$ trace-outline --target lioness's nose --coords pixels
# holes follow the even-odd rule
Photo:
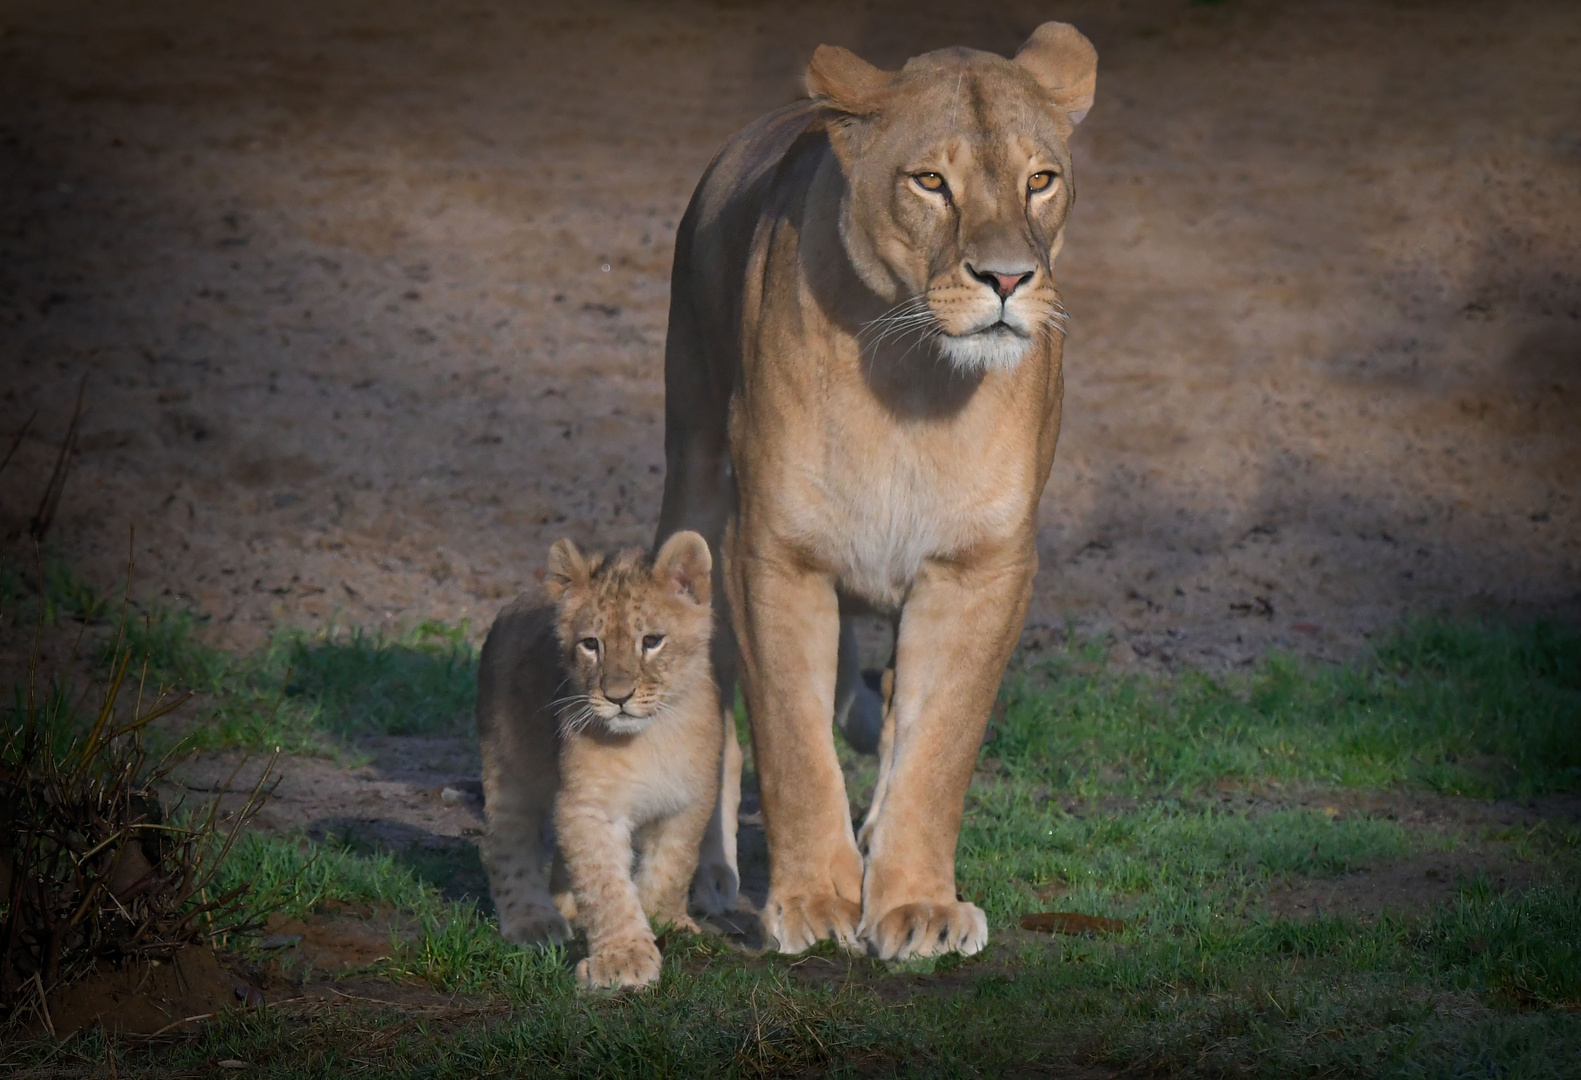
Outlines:
[[[1018,270],[1006,271],[974,268],[969,264],[965,267],[970,275],[993,288],[1001,299],[1008,299],[1020,285],[1034,276],[1035,270],[1022,271]]]

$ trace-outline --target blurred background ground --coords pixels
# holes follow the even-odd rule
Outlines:
[[[16,554],[85,374],[88,409],[51,541],[85,575],[106,583],[124,572],[126,524],[137,524],[137,592],[202,611],[216,645],[255,648],[275,627],[469,620],[475,637],[563,534],[594,545],[646,543],[661,495],[662,352],[673,230],[699,173],[727,134],[790,97],[813,46],[838,42],[885,66],[944,43],[1010,51],[1044,18],[1073,20],[1101,53],[1098,103],[1074,139],[1079,198],[1059,274],[1071,313],[1065,431],[1041,513],[1041,570],[1028,635],[1113,632],[1121,661],[1224,669],[1276,648],[1340,657],[1405,614],[1581,616],[1581,64],[1581,10],[1570,3],[1337,2],[911,3],[330,2],[105,4],[70,0],[0,1],[0,451],[37,414],[0,484],[0,529]]]

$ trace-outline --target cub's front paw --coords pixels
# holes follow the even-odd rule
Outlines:
[[[567,921],[554,906],[530,904],[509,905],[499,912],[499,923],[502,936],[508,941],[521,946],[551,946],[563,944],[571,938],[571,929]]]
[[[765,946],[781,953],[792,954],[803,952],[821,940],[832,938],[847,949],[855,949],[857,944],[856,930],[860,914],[860,905],[833,894],[812,895],[814,896],[769,897],[760,916]]]
[[[970,955],[980,951],[987,943],[986,917],[980,908],[968,902],[934,902],[924,901],[897,905],[872,923],[864,922],[861,933],[870,955],[889,960],[905,960],[955,952]]]
[[[641,988],[654,984],[659,980],[661,968],[661,956],[656,944],[652,940],[624,939],[619,941],[603,944],[578,964],[575,972],[578,985],[586,990]]]
[[[692,881],[691,892],[692,904],[706,915],[718,915],[730,913],[735,909],[739,887],[739,878],[736,868],[721,858],[717,861],[705,860],[699,863]]]

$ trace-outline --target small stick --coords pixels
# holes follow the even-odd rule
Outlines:
[[[39,994],[39,1009],[52,1038],[59,1039],[47,1006],[46,995],[40,972],[35,971],[33,978]]]
[[[184,1024],[213,1018],[216,1013],[204,1013],[183,1018],[170,1023],[143,1038],[152,1040]]]
[[[36,408],[24,422],[3,459],[0,459],[0,472],[8,465],[16,453],[37,415]]]

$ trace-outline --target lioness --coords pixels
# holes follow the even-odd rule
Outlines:
[[[669,538],[650,565],[640,550],[587,558],[567,539],[552,547],[544,585],[553,606],[536,606],[527,597],[504,609],[491,629],[480,658],[477,714],[484,775],[486,830],[482,852],[504,937],[522,944],[565,941],[573,918],[586,928],[590,955],[578,965],[577,978],[586,987],[643,986],[659,978],[660,956],[647,915],[695,931],[685,906],[703,834],[717,798],[721,751],[720,708],[709,661],[711,630],[711,555],[701,535],[682,531]]]
[[[983,911],[955,894],[954,857],[965,794],[993,698],[1024,619],[1037,566],[1036,512],[1059,436],[1064,314],[1053,271],[1074,193],[1068,139],[1093,102],[1097,53],[1071,25],[1044,23],[1012,59],[954,47],[919,56],[895,73],[879,70],[842,48],[819,47],[805,75],[811,99],[776,110],[730,139],[706,171],[678,231],[666,356],[666,481],[658,538],[693,528],[714,543],[735,636],[716,634],[716,674],[729,702],[738,658],[757,758],[771,868],[762,929],[781,951],[797,952],[828,936],[887,958],[980,950],[988,938]],[[857,604],[893,614],[897,627],[876,794],[859,838],[853,831],[830,723],[856,690],[841,617]]]

